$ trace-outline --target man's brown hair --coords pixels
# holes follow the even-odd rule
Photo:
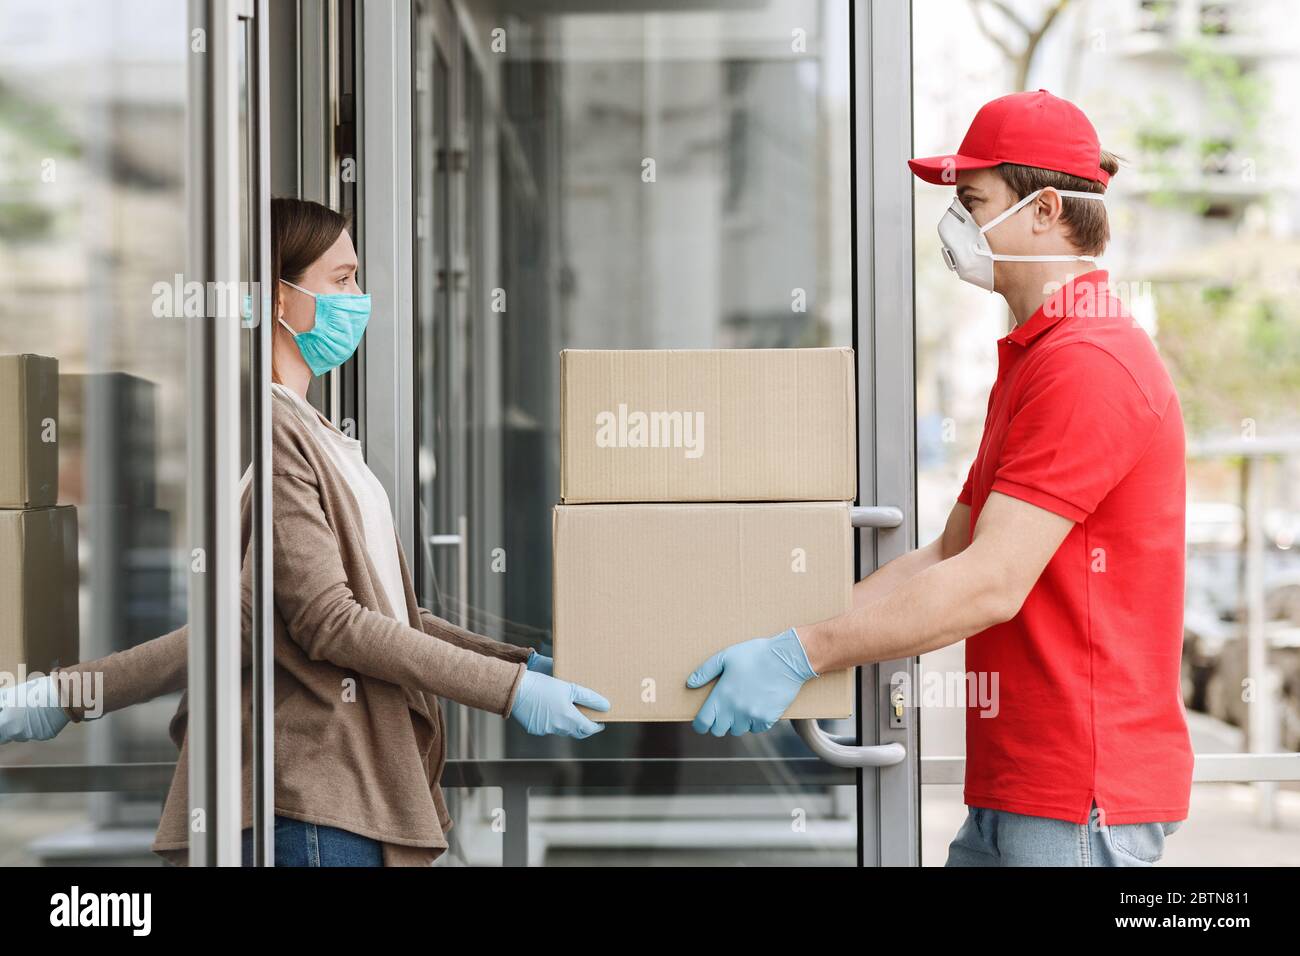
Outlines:
[[[1062,196],[1061,221],[1065,226],[1072,242],[1084,255],[1100,255],[1108,244],[1110,233],[1105,204],[1090,200]],[[1052,170],[1010,163],[1003,163],[993,168],[1020,200],[1039,188],[1050,187],[1057,189],[1104,193],[1107,188],[1099,182]],[[1099,163],[1102,169],[1112,177],[1119,171],[1119,157],[1102,149]]]

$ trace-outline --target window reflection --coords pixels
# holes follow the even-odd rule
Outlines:
[[[79,546],[79,660],[92,659],[161,635],[184,622],[186,594],[176,561],[185,518],[186,422],[186,329],[179,319],[156,316],[155,283],[170,284],[185,268],[184,167],[187,29],[185,5],[153,0],[68,0],[55,5],[32,0],[4,0],[0,16],[0,266],[8,287],[0,300],[0,353],[34,353],[58,359],[59,502],[76,508]],[[9,794],[0,805],[0,856],[9,864],[40,862],[158,862],[149,851],[163,794]],[[170,695],[96,721],[70,725],[52,741],[8,744],[0,752],[4,765],[174,761],[177,754],[166,734],[177,696]]]

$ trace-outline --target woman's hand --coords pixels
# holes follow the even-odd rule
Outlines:
[[[53,675],[47,675],[18,685],[0,688],[0,743],[52,739],[71,721],[58,702],[58,685]]]
[[[525,671],[510,716],[519,722],[530,735],[554,734],[577,738],[585,738],[604,729],[604,725],[592,721],[578,710],[576,704],[603,711],[610,710],[610,704],[604,697],[586,687],[533,671]]]
[[[526,667],[530,671],[536,672],[550,676],[553,676],[553,660],[551,657],[541,654],[534,649],[531,651],[526,663]]]

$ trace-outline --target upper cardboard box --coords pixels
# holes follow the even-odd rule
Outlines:
[[[58,400],[58,361],[54,358],[31,354],[0,355],[0,508],[29,508],[55,505],[58,497],[58,455],[57,436]]]
[[[816,349],[658,350],[565,350],[561,352],[561,497],[564,503],[732,501],[848,501],[856,496],[856,439],[854,361],[851,348]]]

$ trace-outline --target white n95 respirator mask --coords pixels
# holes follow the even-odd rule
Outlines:
[[[994,291],[994,261],[1064,261],[1077,260],[1096,261],[1092,255],[1009,255],[992,253],[984,234],[1024,207],[1048,186],[1034,191],[981,227],[962,203],[956,197],[939,222],[938,228],[945,264],[963,280],[991,292]],[[1055,190],[1063,197],[1103,200],[1103,194],[1070,190]]]

